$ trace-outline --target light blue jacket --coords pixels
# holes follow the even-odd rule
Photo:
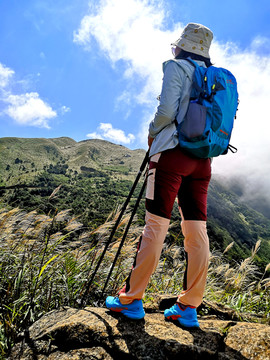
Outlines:
[[[149,125],[149,135],[154,138],[150,151],[150,156],[168,149],[175,148],[178,144],[178,136],[175,123],[175,118],[180,125],[183,120],[188,108],[188,107],[192,84],[192,79],[195,69],[193,65],[187,61],[180,59],[173,59],[163,63],[163,74],[164,72],[162,88],[160,99],[160,103],[154,118]],[[201,61],[195,61],[201,66],[205,67],[205,63]]]

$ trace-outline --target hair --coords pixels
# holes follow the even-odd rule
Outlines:
[[[205,63],[206,67],[210,67],[212,64],[209,58],[204,57],[200,55],[195,54],[190,52],[188,52],[182,49],[180,49],[180,53],[174,58],[179,59],[185,59],[189,57],[194,60],[204,61],[203,62]]]

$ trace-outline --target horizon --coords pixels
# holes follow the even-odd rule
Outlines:
[[[5,145],[5,139],[7,139],[7,148],[11,149],[14,143],[15,149],[20,150],[20,144],[22,144],[23,149],[27,149],[27,151],[31,151],[31,147],[26,144],[32,144],[36,150],[36,145],[40,143],[40,147],[47,146],[50,142],[58,147],[61,153],[62,149],[73,148],[80,146],[80,143],[89,142],[93,142],[89,149],[96,146],[100,149],[102,149],[103,144],[98,144],[98,142],[104,143],[104,149],[108,149],[108,145],[111,150],[110,154],[113,155],[113,151],[115,147],[119,147],[115,153],[119,151],[127,151],[135,158],[139,151],[141,157],[143,152],[146,153],[145,149],[141,148],[131,149],[123,145],[114,143],[110,141],[102,139],[86,139],[77,141],[69,137],[45,138],[30,138],[8,137],[0,138],[0,144]],[[247,186],[245,178],[233,177],[228,179],[221,175],[213,173],[212,180],[217,181],[217,183],[223,187],[232,194],[233,194],[238,198],[239,204],[244,203],[249,207],[265,216],[268,219],[270,219],[270,201],[259,192],[254,194],[253,198],[249,198],[246,196],[245,189]],[[17,139],[19,145],[15,145]],[[137,164],[138,170],[140,165]],[[5,164],[10,164],[10,160],[9,162]],[[135,152],[132,155],[131,152]],[[143,157],[139,162],[143,160]],[[11,139],[15,141],[10,141]],[[136,170],[136,168],[132,170]]]

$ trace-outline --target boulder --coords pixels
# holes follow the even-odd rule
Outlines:
[[[126,359],[131,360],[140,359],[145,360],[180,359],[197,360],[202,359],[235,360],[240,359],[265,360],[270,359],[270,327],[264,324],[252,323],[229,320],[221,320],[214,316],[199,317],[200,329],[185,329],[180,327],[177,322],[166,321],[162,311],[157,309],[147,310],[145,318],[138,321],[128,319],[118,313],[114,313],[104,308],[94,307],[87,307],[83,309],[66,308],[52,311],[41,318],[31,326],[29,330],[12,349],[9,359],[41,360],[72,359],[86,359],[97,360]]]

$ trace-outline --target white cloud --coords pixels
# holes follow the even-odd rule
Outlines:
[[[14,71],[5,66],[0,63],[0,88],[5,88],[8,84],[11,78],[14,74]]]
[[[96,132],[92,132],[94,133],[90,133],[85,136],[91,139],[96,139],[105,140],[103,136],[100,134]]]
[[[184,24],[180,22],[174,24],[173,30],[168,30],[169,17],[163,1],[159,0],[101,0],[95,8],[89,8],[89,13],[82,19],[79,29],[73,34],[75,42],[90,50],[95,41],[115,69],[118,65],[117,61],[121,60],[121,66],[125,63],[126,70],[123,74],[124,79],[128,79],[128,101],[142,106],[146,116],[138,132],[146,145],[147,132],[148,124],[156,110],[156,96],[160,93],[162,76],[161,63],[171,57],[170,50],[170,43],[180,36]],[[269,38],[261,37],[255,37],[247,49],[241,49],[234,43],[220,43],[214,39],[210,52],[213,64],[227,68],[237,77],[240,99],[240,103],[231,143],[238,148],[238,154],[222,156],[213,161],[213,171],[227,177],[228,174],[238,175],[242,174],[247,178],[257,182],[264,181],[269,194],[270,182],[269,178],[270,168],[270,148],[269,133],[270,129],[269,106],[269,91],[270,75]],[[118,95],[118,99],[126,99]]]
[[[58,112],[52,109],[52,108],[46,101],[42,100],[37,92],[23,92],[20,94],[14,94],[12,90],[11,78],[14,78],[15,74],[14,70],[7,67],[0,63],[0,96],[1,105],[3,105],[3,109],[0,114],[0,116],[7,115],[19,125],[40,127],[50,129],[49,121],[57,116]],[[18,81],[13,80],[17,88],[24,88],[26,83],[29,88],[29,81],[25,79]],[[70,110],[67,106],[62,106],[59,111],[60,114],[63,115]]]
[[[128,91],[123,91],[122,94],[115,99],[115,110],[118,111],[121,109],[121,110],[124,115],[124,119],[127,119],[130,115],[132,112],[134,104],[133,101],[133,95]]]
[[[27,93],[20,95],[9,95],[5,101],[9,104],[5,112],[20,125],[36,126],[39,127],[49,128],[48,120],[57,116],[57,114],[47,103],[40,99],[38,93]]]
[[[61,115],[65,115],[64,114],[69,112],[72,110],[70,108],[66,106],[62,106],[59,111],[61,114]]]
[[[74,42],[78,43],[88,50],[91,49],[93,39],[95,39],[103,53],[105,53],[113,66],[120,60],[124,60],[126,68],[123,76],[131,82],[134,82],[133,96],[138,104],[153,104],[153,100],[158,94],[160,87],[162,74],[161,69],[161,63],[172,55],[169,44],[178,37],[181,28],[181,24],[177,24],[174,31],[169,31],[165,30],[164,25],[166,14],[162,1],[140,0],[103,0],[94,8],[91,6],[89,10],[91,14],[84,17],[81,22],[80,27],[74,34]],[[139,80],[144,82],[138,94],[138,89],[135,85]]]
[[[256,51],[260,53],[265,53],[269,55],[270,51],[270,39],[263,36],[258,36],[254,38],[251,44],[251,47]]]
[[[270,185],[270,180],[264,176],[270,173],[270,144],[268,135],[270,131],[270,120],[268,108],[269,94],[270,70],[270,58],[265,56],[261,56],[257,54],[252,45],[249,50],[244,51],[234,48],[232,52],[227,52],[221,45],[217,44],[218,52],[214,53],[214,57],[217,53],[217,63],[231,70],[237,78],[240,103],[231,140],[231,143],[238,148],[237,154],[221,157],[214,160],[214,170],[225,175],[231,174],[238,175],[243,174],[247,175],[247,181],[252,181],[256,178],[259,182],[265,177],[263,181]]]
[[[120,129],[117,129],[113,128],[112,124],[108,123],[100,123],[100,125],[97,130],[99,131],[87,134],[88,139],[89,138],[104,139],[120,144],[130,144],[135,140],[135,136],[134,135],[129,133],[130,134],[125,135],[124,131]]]

